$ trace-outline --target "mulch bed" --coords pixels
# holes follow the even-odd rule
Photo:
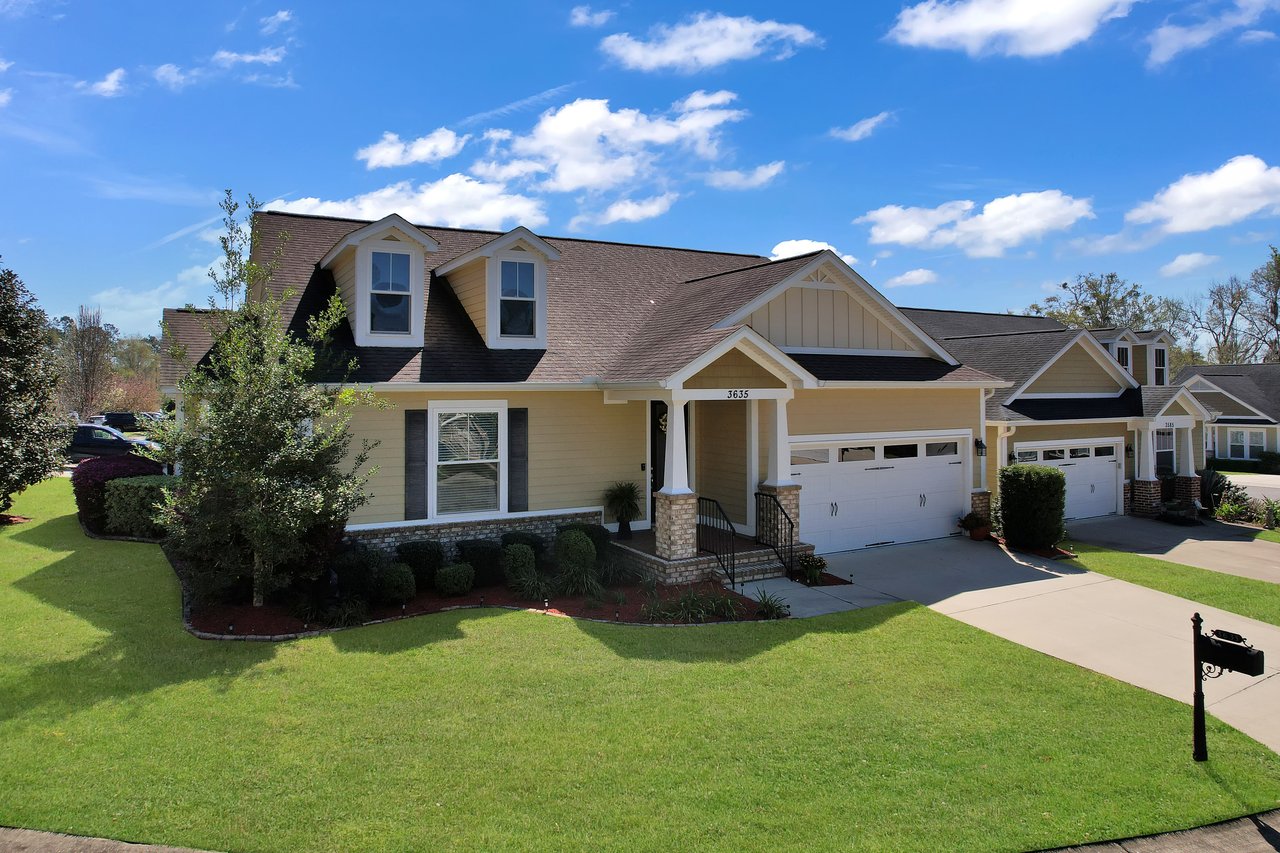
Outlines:
[[[32,518],[17,515],[5,514],[0,514],[0,526],[30,522]]]
[[[821,587],[843,585],[851,585],[852,581],[831,574],[823,571],[820,581],[815,584],[809,584],[801,577],[796,578],[798,582],[803,583],[807,586],[814,586]]]
[[[558,616],[634,624],[648,624],[640,614],[648,595],[638,584],[611,588],[602,602],[588,602],[584,596],[556,596],[551,598],[545,610],[542,604],[519,600],[505,587],[491,587],[473,590],[465,596],[443,597],[433,590],[420,594],[404,606],[375,607],[369,610],[369,623],[412,617],[464,607],[488,606],[528,610]],[[269,637],[327,630],[324,626],[303,623],[283,605],[271,604],[259,608],[243,605],[215,605],[191,613],[190,626],[197,631],[215,635]],[[657,587],[657,595],[664,600],[675,599],[691,588],[705,594],[730,596],[739,602],[740,622],[756,619],[757,602],[725,589],[715,582],[705,581],[700,583]],[[626,596],[623,603],[615,604],[613,598],[618,592]],[[707,622],[733,621],[711,617]]]
[[[1058,547],[1046,549],[1042,548],[1027,548],[1011,545],[1002,537],[992,534],[991,539],[1000,545],[1017,552],[1048,559],[1058,560],[1075,559],[1079,556],[1075,553]]]

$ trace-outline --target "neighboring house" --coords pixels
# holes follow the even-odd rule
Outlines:
[[[1204,450],[1208,457],[1236,460],[1256,460],[1262,452],[1280,452],[1280,363],[1233,365],[1197,365],[1184,368],[1177,376],[1177,383],[1190,389],[1199,402],[1214,415],[1214,422],[1204,435]]]
[[[257,214],[256,258],[269,258],[281,233],[288,235],[271,289],[294,292],[285,309],[297,330],[336,290],[347,305],[349,321],[332,345],[335,365],[354,357],[360,366],[346,381],[370,387],[393,406],[357,412],[350,426],[356,440],[377,440],[370,501],[349,520],[351,535],[384,544],[416,537],[452,542],[516,527],[548,534],[567,520],[602,520],[602,491],[616,480],[636,481],[649,497],[633,552],[666,581],[704,575],[716,560],[699,555],[698,531],[728,525],[771,546],[797,540],[826,552],[946,536],[970,507],[987,510],[996,469],[1010,453],[1068,464],[1088,448],[1091,478],[1111,454],[1110,487],[1117,489],[1121,454],[1136,441],[1140,479],[1162,463],[1189,471],[1188,455],[1163,457],[1163,426],[1190,435],[1205,415],[1190,393],[1178,388],[1143,388],[1089,333],[1068,331],[1049,319],[899,310],[832,251],[773,261],[760,256],[538,236],[522,226],[505,233],[412,225],[395,214],[374,223],[268,212]],[[167,309],[166,328],[197,359],[210,346],[199,312]],[[1120,503],[1090,502],[1099,483],[1069,475],[1072,506],[1088,514],[1118,511]],[[166,358],[161,383],[173,394],[181,367]],[[1137,508],[1151,513],[1158,505],[1144,496]]]

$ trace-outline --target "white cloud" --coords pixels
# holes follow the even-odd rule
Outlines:
[[[1032,57],[1055,55],[1089,39],[1104,22],[1127,15],[1136,0],[980,0],[926,0],[901,11],[888,37],[906,46],[964,50],[970,57],[993,53],[1009,56]]]
[[[260,31],[262,35],[272,35],[278,31],[283,27],[293,21],[293,13],[289,10],[279,10],[273,14],[259,19]]]
[[[1239,35],[1239,42],[1247,44],[1258,43],[1275,40],[1277,36],[1276,32],[1264,30],[1248,30]]]
[[[571,26],[578,27],[600,27],[614,17],[615,12],[611,10],[602,10],[594,11],[587,5],[574,6],[570,13],[569,21]]]
[[[419,163],[433,163],[454,156],[460,152],[470,137],[460,136],[450,129],[442,127],[424,136],[404,143],[396,133],[384,132],[380,140],[357,151],[356,158],[365,162],[367,169],[402,166]]]
[[[547,171],[548,167],[539,161],[516,159],[505,162],[491,161],[478,161],[469,169],[473,175],[487,180],[503,182],[524,178]]]
[[[860,141],[869,137],[884,123],[892,117],[893,113],[889,111],[884,111],[873,116],[861,120],[846,128],[834,128],[829,131],[830,135],[836,138],[847,141]]]
[[[1171,262],[1160,267],[1159,271],[1163,277],[1175,277],[1193,272],[1220,260],[1219,256],[1211,255],[1199,252],[1178,254]]]
[[[80,81],[75,84],[76,89],[99,97],[115,97],[124,93],[124,82],[127,75],[123,68],[117,68],[110,72],[101,80],[96,82]]]
[[[686,112],[724,106],[737,99],[737,94],[727,90],[719,90],[711,93],[700,89],[676,102],[672,107],[678,112]]]
[[[12,61],[8,61],[0,58],[0,73],[3,73],[9,70],[14,64]]]
[[[174,64],[165,64],[156,68],[153,72],[153,76],[156,81],[173,91],[179,91],[193,81],[190,75],[182,71],[180,67]]]
[[[608,206],[596,220],[601,226],[617,222],[635,222],[650,219],[665,214],[679,197],[677,193],[665,193],[661,195],[639,200],[623,199]]]
[[[1150,51],[1147,62],[1148,67],[1157,67],[1170,61],[1182,52],[1200,48],[1221,36],[1232,31],[1253,25],[1267,12],[1280,7],[1275,0],[1235,0],[1230,9],[1215,16],[1210,16],[1190,25],[1181,25],[1166,23],[1155,30],[1149,37]]]
[[[103,322],[113,324],[124,334],[158,334],[163,306],[179,306],[192,303],[200,304],[212,291],[212,285],[207,272],[218,260],[206,265],[196,265],[180,271],[173,279],[151,288],[133,289],[117,286],[98,291],[90,296],[86,303],[101,307]]]
[[[798,47],[821,45],[821,39],[812,30],[797,24],[785,24],[774,20],[758,21],[750,17],[732,17],[721,14],[700,13],[678,25],[659,25],[653,28],[647,41],[622,32],[602,39],[600,49],[628,69],[641,71],[672,70],[689,73],[719,66],[732,61],[749,59],[769,53],[778,59],[788,58]]]
[[[395,212],[412,221],[450,226],[503,229],[520,223],[534,229],[548,222],[542,201],[508,191],[504,184],[479,181],[461,174],[452,174],[439,180],[415,186],[408,180],[346,199],[324,200],[312,197],[290,201],[276,200],[265,206],[273,210],[374,220]]]
[[[257,64],[272,65],[277,64],[284,59],[286,52],[285,47],[273,47],[264,49],[256,53],[241,53],[224,50],[217,51],[211,59],[214,64],[224,67],[230,67],[241,64]]]
[[[1259,213],[1280,214],[1280,167],[1267,165],[1262,159],[1252,155],[1236,156],[1212,172],[1185,175],[1156,194],[1152,199],[1137,206],[1126,214],[1126,223],[1153,224],[1166,234],[1189,233],[1233,224]]]
[[[858,262],[857,258],[849,254],[843,254],[833,245],[829,243],[807,239],[789,239],[776,244],[771,251],[770,259],[777,260],[824,250],[829,250],[838,255],[848,264],[852,266]]]
[[[576,85],[575,83],[568,83],[547,89],[533,95],[510,102],[496,108],[472,114],[458,121],[457,126],[467,126],[503,116],[533,106],[539,105],[556,97]]]
[[[6,106],[11,102],[13,90],[8,88],[0,91],[0,109]]]
[[[780,160],[761,165],[749,171],[730,170],[713,171],[707,175],[707,184],[718,189],[741,190],[760,188],[771,182],[777,176],[782,173],[785,167],[785,161]]]
[[[883,286],[887,288],[914,286],[929,284],[936,282],[938,278],[937,274],[929,269],[917,268],[903,273],[886,281]]]
[[[887,206],[871,211],[853,221],[871,226],[870,242],[874,244],[894,244],[931,248],[953,246],[962,249],[969,257],[1000,257],[1007,250],[1055,231],[1068,229],[1080,220],[1094,217],[1089,199],[1076,199],[1055,189],[999,197],[985,204],[980,213],[973,214],[975,203],[969,200],[947,202],[935,208]]]

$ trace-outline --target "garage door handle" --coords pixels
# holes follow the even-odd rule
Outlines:
[[[1091,484],[1091,493],[1095,493],[1096,491],[1096,484]]]

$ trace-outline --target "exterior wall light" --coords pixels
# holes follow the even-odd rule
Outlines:
[[[975,439],[975,452],[978,457],[986,457],[987,453],[987,447],[985,443],[982,439]]]

